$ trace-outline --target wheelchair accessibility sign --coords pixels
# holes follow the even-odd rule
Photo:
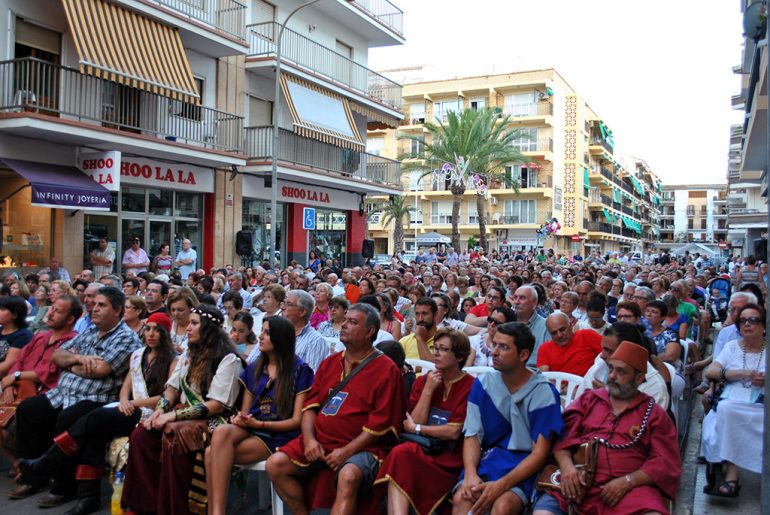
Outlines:
[[[316,230],[316,212],[315,208],[304,207],[303,210],[303,230]]]

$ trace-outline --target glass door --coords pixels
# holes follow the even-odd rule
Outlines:
[[[160,253],[160,248],[162,244],[167,244],[171,247],[169,252],[174,253],[171,225],[171,221],[155,220],[149,220],[149,232],[146,237],[145,241],[148,242],[148,247],[145,249],[151,259]]]

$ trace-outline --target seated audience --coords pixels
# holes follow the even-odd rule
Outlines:
[[[31,341],[33,334],[29,329],[26,318],[28,312],[27,305],[24,299],[18,296],[5,296],[0,298],[0,379],[4,378],[16,361],[22,349]]]
[[[537,367],[542,371],[564,372],[580,376],[584,376],[593,363],[597,355],[601,353],[601,343],[602,337],[595,331],[588,329],[573,331],[571,321],[568,315],[562,312],[557,312],[547,317],[547,327],[552,339],[541,346],[538,358]]]

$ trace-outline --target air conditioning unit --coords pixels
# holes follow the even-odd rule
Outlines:
[[[491,196],[490,199],[491,205],[493,205],[493,206],[498,204],[498,200],[497,197],[493,196]]]
[[[544,92],[540,92],[538,95],[538,96],[541,101],[546,100],[550,97]]]

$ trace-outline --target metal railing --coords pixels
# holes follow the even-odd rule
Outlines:
[[[503,113],[515,117],[544,116],[553,114],[553,105],[549,102],[531,102],[533,103],[513,104],[505,104],[503,108]]]
[[[599,136],[593,136],[590,141],[590,146],[600,146],[604,148],[608,152],[611,154],[615,152],[612,145],[604,139]]]
[[[243,144],[243,118],[237,115],[172,99],[81,73],[78,69],[61,66],[33,58],[25,58],[0,62],[0,112],[32,112],[59,118],[93,123],[99,126],[141,134],[147,134],[168,140],[219,150],[240,152]]]
[[[282,37],[281,46],[282,60],[290,61],[330,80],[357,91],[364,95],[389,105],[397,109],[402,108],[402,86],[382,75],[317,42],[290,29],[285,29]],[[276,55],[275,41],[280,30],[281,25],[275,21],[248,25],[249,56]]]
[[[366,12],[386,26],[400,35],[403,35],[403,11],[401,10],[388,0],[353,0],[353,2],[359,6]]]
[[[247,5],[236,0],[149,0],[152,2],[162,6],[170,8],[192,19],[211,26],[217,30],[244,40],[246,33]]]
[[[622,212],[625,214],[629,215],[633,215],[634,214],[632,209],[630,207],[626,206],[622,206]]]
[[[512,141],[511,146],[521,152],[536,152],[553,151],[553,138],[541,138],[536,140],[521,139]]]
[[[312,139],[299,136],[288,130],[281,129],[278,152],[278,160],[318,169],[336,174],[348,179],[384,185],[401,189],[401,177],[400,162],[363,152],[341,148]],[[246,127],[246,154],[249,159],[270,159],[272,154],[272,127]]]

